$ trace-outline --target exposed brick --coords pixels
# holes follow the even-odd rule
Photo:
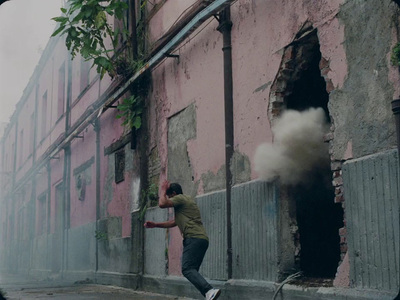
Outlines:
[[[334,203],[341,203],[345,200],[344,199],[343,195],[337,195],[336,197],[335,195]]]
[[[335,188],[335,195],[343,195],[343,186],[339,186]]]
[[[334,179],[332,182],[333,186],[335,187],[343,185],[343,178],[340,176],[335,178]]]
[[[327,60],[323,57],[321,57],[321,59],[319,63],[319,67],[321,70],[327,68],[329,68],[329,61]]]
[[[326,91],[329,93],[335,89],[335,88],[331,80],[326,80]]]
[[[329,80],[327,77],[328,73],[332,70],[329,68],[323,68],[325,69],[321,69],[321,73],[322,77],[323,77],[327,80]]]
[[[342,162],[340,161],[331,161],[331,170],[333,171],[340,170],[342,166]]]
[[[342,174],[341,170],[337,170],[333,172],[333,178],[338,178],[342,176]]]
[[[292,46],[290,46],[286,48],[282,59],[284,63],[285,62],[286,62],[293,59],[294,57],[294,47]]]
[[[347,228],[345,227],[343,227],[339,229],[339,234],[340,236],[344,236],[347,235]]]

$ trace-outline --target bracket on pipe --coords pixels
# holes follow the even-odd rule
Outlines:
[[[179,60],[180,56],[176,54],[171,54],[167,53],[165,56],[170,58],[174,58],[177,59],[177,63],[179,64],[180,60],[180,58]]]

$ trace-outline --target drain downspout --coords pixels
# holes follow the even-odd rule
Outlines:
[[[68,261],[67,255],[68,241],[68,236],[65,231],[70,229],[70,220],[69,216],[70,212],[70,192],[71,184],[70,186],[71,164],[71,150],[70,143],[66,143],[63,148],[64,152],[64,162],[63,179],[64,197],[63,201],[62,234],[62,262],[61,266],[63,275],[64,277],[64,273],[67,269]],[[70,129],[71,104],[72,94],[72,59],[70,54],[68,54],[67,61],[67,93],[66,100],[65,123],[65,134],[67,135]]]
[[[396,99],[391,102],[392,106],[392,111],[395,117],[396,133],[397,139],[398,159],[399,168],[398,171],[398,178],[399,178],[398,182],[400,183],[400,99]],[[400,289],[398,293],[394,300],[400,300]],[[399,269],[400,271],[400,258],[398,258],[398,263]],[[398,214],[399,216],[399,227],[400,225],[400,214]],[[398,274],[398,278],[400,281],[400,274]]]
[[[232,279],[232,235],[231,212],[231,202],[232,174],[231,165],[234,149],[234,135],[233,112],[233,87],[232,64],[232,56],[231,33],[232,25],[230,11],[230,7],[226,7],[220,14],[220,24],[217,29],[217,30],[221,32],[223,36],[223,42],[224,78],[224,99],[225,121],[225,155],[226,177],[226,197],[227,239],[227,271],[228,279]]]
[[[95,161],[96,183],[95,189],[96,205],[96,218],[95,231],[96,229],[95,236],[99,230],[100,210],[100,196],[101,188],[100,190],[101,178],[101,167],[100,152],[101,154],[100,135],[101,128],[100,123],[100,119],[96,119],[94,122],[94,129],[96,136],[96,148]],[[95,272],[98,272],[99,268],[99,241],[100,240],[96,239],[95,252]]]

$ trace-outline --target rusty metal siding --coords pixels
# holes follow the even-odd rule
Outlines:
[[[198,196],[196,200],[202,215],[202,220],[210,240],[210,244],[202,265],[200,270],[203,275],[208,278],[218,280],[227,280],[227,252],[226,207],[225,191],[220,191],[214,193]]]
[[[346,162],[343,166],[343,173],[346,213],[348,250],[350,262],[350,277],[351,285],[355,287],[394,291],[398,289],[399,249],[399,216],[398,193],[398,170],[397,151],[388,151],[382,153]]]
[[[233,277],[236,279],[249,279],[275,281],[277,277],[277,259],[278,255],[277,251],[278,215],[278,194],[275,186],[270,183],[255,181],[237,186],[232,189],[232,211]]]

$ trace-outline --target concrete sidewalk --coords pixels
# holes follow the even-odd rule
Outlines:
[[[92,284],[89,280],[78,282],[72,282],[60,280],[36,280],[19,276],[0,275],[0,289],[4,292],[7,300],[55,299],[66,300],[107,300],[114,299],[119,300],[123,299],[130,300],[194,300],[189,298],[138,291],[120,287],[106,285]]]
[[[6,298],[10,300],[54,299],[69,300],[79,299],[108,300],[112,299],[127,300],[185,300],[204,299],[187,280],[181,277],[161,277],[143,276],[141,280],[141,291],[120,287],[118,283],[112,283],[115,285],[108,285],[94,284],[90,279],[76,282],[58,279],[48,280],[36,280],[15,275],[0,275],[0,288],[7,293]],[[213,286],[222,290],[222,294],[218,300],[238,299],[245,300],[366,300],[392,300],[397,293],[371,290],[360,290],[348,288],[320,287],[301,286],[287,283],[277,292],[280,284],[262,281],[244,280],[230,280],[228,281],[210,281]]]

